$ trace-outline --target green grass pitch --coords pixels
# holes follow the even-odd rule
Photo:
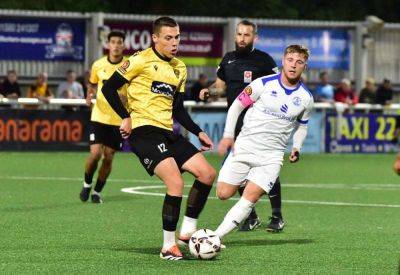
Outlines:
[[[287,225],[283,233],[273,234],[265,232],[265,225],[270,212],[269,201],[258,202],[257,210],[264,223],[262,227],[253,232],[232,232],[224,241],[228,248],[212,261],[202,261],[191,259],[178,262],[161,261],[158,256],[162,240],[161,221],[162,194],[165,190],[158,179],[149,177],[132,154],[117,154],[110,179],[103,192],[104,204],[81,203],[77,197],[82,183],[83,169],[86,153],[14,153],[0,152],[0,274],[39,273],[113,274],[118,273],[177,274],[210,273],[263,274],[267,273],[282,274],[336,273],[355,274],[399,274],[400,254],[400,178],[390,169],[395,155],[303,155],[301,161],[295,164],[285,163],[281,174],[283,198],[283,212]],[[235,200],[217,201],[213,191],[199,222],[200,227],[215,229]],[[208,154],[208,158],[218,170],[221,158]],[[121,192],[122,188],[130,188],[148,194],[136,194]],[[191,175],[184,175],[187,186],[192,183]]]

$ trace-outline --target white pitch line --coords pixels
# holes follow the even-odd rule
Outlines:
[[[337,202],[317,201],[313,201],[291,200],[282,200],[284,203],[295,204],[317,205],[338,206],[346,206],[369,207],[392,208],[400,208],[400,205],[384,204],[366,204],[362,203],[342,202]],[[166,187],[163,185],[159,185],[155,186],[141,186],[125,188],[121,189],[122,192],[133,194],[149,196],[155,196],[164,197],[165,195],[164,193],[144,192],[138,190],[159,189]],[[240,198],[235,197],[230,200],[237,200]],[[218,199],[215,197],[208,197],[211,199]],[[262,201],[266,201],[266,199],[261,199]],[[183,197],[187,197],[187,195],[183,195]]]
[[[282,185],[286,188],[304,188],[327,189],[333,189],[356,190],[375,190],[379,191],[388,190],[400,190],[400,184],[378,184],[370,183],[372,184],[363,183],[357,184],[335,183],[328,183],[324,184],[318,183],[283,183]],[[83,181],[83,178],[75,177],[59,177],[37,176],[0,176],[0,179],[11,180],[28,180],[51,181]],[[157,180],[147,179],[114,179],[112,178],[107,181],[114,182],[141,183],[159,184],[161,182]]]

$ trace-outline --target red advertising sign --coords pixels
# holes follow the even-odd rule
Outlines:
[[[187,24],[180,24],[181,39],[180,43],[178,56],[185,57],[217,58],[222,57],[223,39],[223,26],[217,25]],[[146,49],[152,45],[152,40],[151,36],[152,32],[152,23],[105,21],[106,31],[111,30],[117,30],[124,31],[126,34],[125,44],[126,48],[124,54],[129,55],[139,50]],[[104,40],[103,45],[104,53],[106,53],[106,44]]]

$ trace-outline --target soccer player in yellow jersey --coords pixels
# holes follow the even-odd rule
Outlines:
[[[99,160],[103,157],[101,166],[98,172],[97,181],[91,196],[92,203],[102,203],[102,199],[100,194],[104,187],[107,179],[111,171],[114,153],[121,148],[122,142],[122,138],[119,132],[119,128],[122,120],[114,111],[107,102],[101,90],[104,84],[110,77],[114,73],[116,69],[122,65],[125,60],[123,56],[125,34],[117,31],[113,31],[109,33],[107,42],[109,51],[107,56],[102,57],[93,63],[91,70],[88,88],[88,94],[86,100],[88,105],[91,105],[92,98],[96,95],[96,102],[92,109],[90,131],[89,137],[90,141],[90,153],[85,166],[85,176],[83,186],[80,195],[80,199],[84,202],[88,200],[91,190],[93,176],[97,168]],[[117,90],[119,95],[126,100],[126,85]]]
[[[164,240],[160,255],[163,260],[179,260],[183,258],[182,254],[176,244],[175,233],[179,217],[184,185],[181,172],[187,171],[196,177],[195,181],[189,193],[188,200],[179,238],[181,244],[187,244],[191,234],[197,230],[197,219],[206,202],[216,175],[214,168],[208,163],[202,153],[181,135],[175,135],[172,130],[173,123],[172,116],[185,128],[197,136],[202,145],[202,150],[210,150],[213,145],[208,136],[192,120],[183,106],[183,97],[187,73],[185,64],[174,56],[177,54],[180,37],[179,27],[175,20],[169,17],[160,17],[153,22],[153,38],[154,46],[132,56],[118,69],[104,86],[102,90],[109,103],[122,119],[120,130],[123,137],[129,137],[133,151],[138,157],[144,167],[150,175],[156,174],[164,183],[167,189],[162,210],[163,235]],[[128,112],[124,107],[115,91],[128,82]]]

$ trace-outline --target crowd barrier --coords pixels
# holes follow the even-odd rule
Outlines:
[[[73,150],[86,150],[88,146],[90,111],[84,99],[50,99],[48,103],[44,103],[35,98],[21,98],[14,100],[3,98],[0,102],[0,150],[4,151],[13,150],[45,151],[58,150],[66,151]],[[349,105],[340,103],[315,103],[314,111],[309,123],[308,135],[302,150],[308,153],[384,153],[397,151],[396,137],[398,124],[397,119],[397,113],[400,108],[399,103],[385,106],[366,104]],[[198,103],[188,100],[185,105],[194,120],[212,139],[216,147],[223,133],[226,115],[226,102]],[[195,145],[200,146],[196,137],[182,129],[182,133],[188,137]]]

